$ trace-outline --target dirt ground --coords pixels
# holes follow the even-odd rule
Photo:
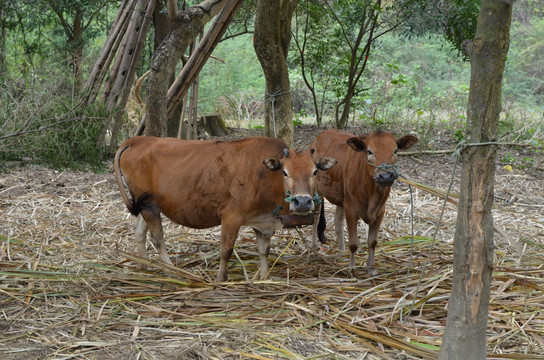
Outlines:
[[[0,353],[1,359],[428,359],[436,358],[446,320],[448,295],[451,284],[456,207],[448,203],[440,227],[436,228],[444,200],[416,187],[411,190],[399,181],[393,187],[377,249],[376,262],[380,275],[371,279],[361,270],[366,259],[365,225],[359,222],[360,245],[357,271],[346,271],[347,257],[331,241],[317,253],[308,248],[309,229],[283,231],[273,238],[270,258],[271,276],[267,281],[257,281],[258,258],[251,230],[242,230],[229,270],[230,283],[214,283],[218,266],[219,228],[196,231],[164,221],[168,249],[176,267],[165,266],[154,253],[146,271],[139,268],[133,236],[134,219],[122,203],[111,170],[101,174],[69,170],[56,170],[33,165],[6,164],[7,171],[0,174]],[[540,359],[544,353],[544,268],[541,254],[544,248],[544,150],[526,147],[500,148],[496,170],[494,219],[496,249],[488,328],[488,358]],[[456,160],[449,153],[423,154],[416,144],[411,155],[400,156],[399,168],[405,178],[443,190],[449,185]],[[295,146],[306,147],[323,128],[303,124],[295,129]],[[450,133],[437,133],[432,142],[437,150],[453,149],[456,144]],[[225,140],[262,134],[261,130],[235,129]],[[460,163],[453,178],[453,193],[459,193]],[[530,163],[518,161],[512,165],[499,161],[507,156],[516,159],[533,159]],[[333,224],[334,208],[326,202],[327,223]],[[360,135],[371,130],[354,126],[351,131]],[[410,238],[412,220],[416,237],[412,245]],[[327,230],[328,239],[334,238],[332,225]]]

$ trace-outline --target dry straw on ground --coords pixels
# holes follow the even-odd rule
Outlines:
[[[452,244],[457,208],[448,203],[428,264],[424,270],[442,204],[442,199],[419,189],[414,189],[414,222],[416,237],[411,250],[410,231],[410,194],[405,184],[396,184],[389,201],[386,219],[381,231],[376,258],[379,276],[370,280],[361,267],[353,274],[346,270],[348,255],[337,251],[331,242],[318,253],[308,248],[309,229],[284,231],[273,238],[270,263],[276,262],[267,281],[256,281],[258,258],[252,232],[246,229],[240,234],[229,271],[231,283],[214,283],[218,264],[219,228],[200,231],[183,228],[165,221],[168,248],[176,266],[165,266],[154,254],[147,271],[139,270],[133,234],[133,220],[122,203],[112,176],[70,171],[58,172],[39,167],[29,166],[0,175],[0,358],[8,359],[435,359],[445,326],[452,275]],[[488,352],[491,359],[544,359],[544,276],[543,257],[544,217],[542,181],[522,173],[510,173],[498,167],[494,216],[499,233],[496,237],[496,259],[489,312]],[[430,163],[416,173],[407,168],[413,179],[436,170]],[[366,247],[362,244],[358,258],[359,265],[366,261]],[[509,241],[522,243],[522,253],[518,255]],[[332,206],[327,205],[327,217],[331,225],[333,215]],[[334,232],[330,227],[326,235],[332,240]],[[360,225],[360,235],[364,239],[364,225]]]

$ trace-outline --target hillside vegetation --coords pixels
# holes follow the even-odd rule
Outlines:
[[[87,109],[80,105],[71,80],[72,76],[61,52],[55,51],[55,42],[41,43],[30,32],[27,37],[15,36],[8,38],[6,60],[8,71],[0,86],[0,161],[39,163],[55,167],[82,167],[103,168],[106,152],[98,144],[97,139],[109,115],[102,103]],[[372,129],[390,129],[400,132],[413,131],[419,135],[421,149],[433,149],[437,132],[458,141],[464,139],[471,64],[440,36],[406,37],[399,33],[390,33],[376,40],[360,85],[363,90],[354,99],[349,121],[351,125],[360,124]],[[499,136],[503,141],[530,143],[538,148],[542,147],[544,136],[544,63],[539,59],[544,51],[544,19],[533,0],[522,1],[513,23],[510,47],[503,87],[503,109]],[[252,34],[246,34],[221,42],[201,73],[198,106],[200,115],[221,114],[230,127],[259,128],[263,126],[264,77],[253,48]],[[298,66],[294,47],[290,56],[290,77],[296,124],[316,124],[315,111]],[[323,125],[333,126],[333,105],[340,96],[328,83],[320,83],[318,93],[324,97]],[[97,30],[84,57],[85,77],[89,74],[106,36]],[[134,101],[130,101],[123,137],[130,137],[143,111]],[[139,76],[147,70],[153,52],[151,46],[147,46],[139,66]],[[330,83],[342,80],[331,78]]]

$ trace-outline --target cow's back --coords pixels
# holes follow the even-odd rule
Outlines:
[[[134,199],[152,199],[166,216],[177,223],[194,228],[204,228],[220,225],[222,216],[234,214],[242,217],[253,216],[254,213],[272,211],[282,199],[282,173],[271,172],[261,163],[266,157],[280,157],[286,145],[282,140],[260,137],[230,142],[212,141],[190,141],[171,138],[135,137],[124,143],[130,147],[122,153],[120,161],[123,176]]]

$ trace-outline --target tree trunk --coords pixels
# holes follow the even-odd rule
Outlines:
[[[0,1],[0,84],[3,84],[4,77],[6,73],[6,29],[4,6],[5,6],[4,1]]]
[[[360,26],[358,34],[351,49],[349,72],[346,93],[343,99],[336,105],[335,114],[336,125],[338,129],[346,129],[353,98],[356,94],[357,85],[366,67],[372,43],[375,39],[373,34],[379,25],[378,20],[380,13],[381,1],[377,0],[375,4],[369,3],[367,11],[369,12],[368,21],[363,20]],[[359,54],[359,49],[366,34],[367,37],[365,46]],[[340,107],[342,110],[340,114]]]
[[[167,110],[168,117],[172,116],[173,112],[187,94],[188,89],[210,56],[219,41],[226,31],[229,25],[236,13],[243,3],[244,0],[232,0],[225,5],[203,38],[199,43],[197,48],[190,57],[180,73],[168,91]]]
[[[84,30],[82,26],[82,11],[79,7],[76,9],[76,13],[73,24],[72,37],[68,43],[69,47],[72,42],[71,51],[72,62],[74,77],[74,94],[78,94],[81,92],[83,85],[83,72],[82,68],[83,50],[83,32]]]
[[[172,19],[175,19],[179,11],[177,6],[177,2],[170,0],[168,1],[169,5],[166,4],[167,0],[161,0],[157,2],[153,16],[153,21],[155,30],[154,45],[154,50],[158,49],[163,40],[167,37],[171,29]],[[168,117],[167,122],[167,132],[166,136],[171,137],[175,137],[177,136],[180,123],[180,117],[182,109],[179,105],[173,115]],[[175,74],[172,74],[169,80],[169,84],[173,83],[175,79]],[[167,13],[160,10],[166,7],[168,11]]]
[[[187,127],[186,138],[188,140],[194,139],[198,139],[198,75],[193,81],[191,86],[189,98]],[[191,52],[194,53],[194,49],[196,46],[196,40],[191,48]]]
[[[454,265],[453,282],[449,305],[447,323],[439,359],[486,359],[486,334],[494,251],[492,210],[496,151],[496,145],[477,145],[468,147],[462,154],[463,162],[460,198],[456,231],[454,241]],[[479,144],[495,141],[501,105],[502,79],[509,43],[509,33],[513,0],[482,0],[475,39],[465,47],[471,62],[471,77],[469,99],[467,111],[467,137],[469,144]]]
[[[172,26],[172,30],[156,51],[152,59],[148,87],[146,106],[146,134],[153,136],[163,136],[166,134],[168,81],[174,72],[176,65],[187,48],[203,29],[204,25],[218,13],[226,4],[229,0],[206,0],[200,4],[189,8],[184,11],[180,12]]]
[[[254,44],[255,51],[263,69],[266,81],[265,102],[265,132],[267,136],[282,138],[289,147],[293,148],[293,106],[290,91],[289,75],[287,65],[287,57],[291,34],[291,20],[298,0],[259,0],[256,9]]]

